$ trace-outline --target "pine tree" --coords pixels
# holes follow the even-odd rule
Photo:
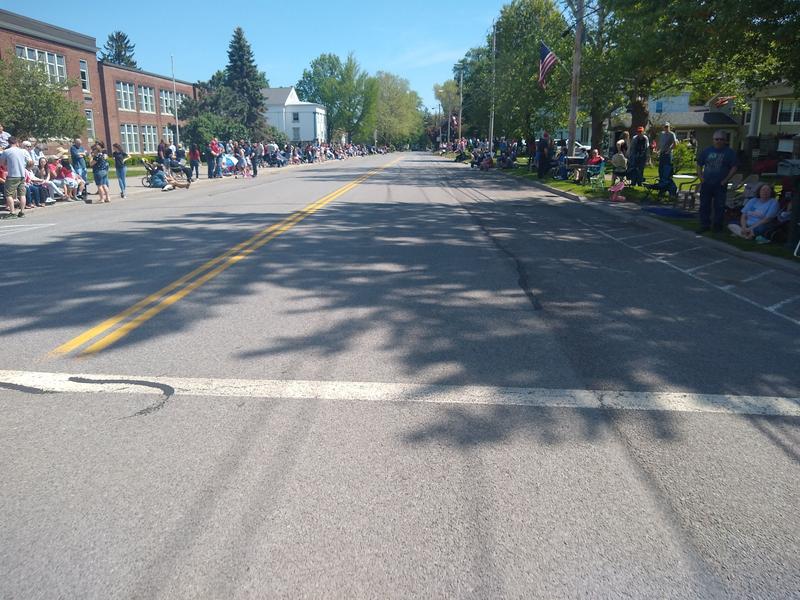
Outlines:
[[[101,60],[118,65],[134,68],[139,68],[133,56],[135,48],[135,44],[131,43],[127,35],[121,31],[115,31],[108,36],[101,55]]]
[[[241,28],[237,27],[234,31],[228,50],[228,64],[225,70],[225,86],[232,90],[246,107],[244,118],[244,124],[249,130],[255,127],[263,121],[266,107],[262,91],[268,84],[265,74],[259,71],[256,65],[253,51]]]

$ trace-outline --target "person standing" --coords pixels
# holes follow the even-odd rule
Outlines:
[[[10,136],[8,140],[8,146],[0,155],[0,164],[5,165],[7,172],[5,184],[5,194],[8,217],[14,216],[15,207],[14,202],[18,200],[20,208],[17,217],[23,217],[26,203],[26,188],[25,181],[28,162],[28,153],[18,147],[16,137]]]
[[[671,131],[671,124],[667,122],[663,125],[663,130],[659,137],[659,183],[664,191],[668,192],[670,196],[675,196],[678,190],[673,178],[673,151],[677,143],[677,139],[674,132]]]
[[[201,157],[200,151],[196,144],[192,144],[189,151],[189,155],[190,169],[193,174],[195,179],[199,179],[199,168]]]
[[[125,164],[129,156],[123,149],[119,143],[114,143],[112,146],[113,151],[112,156],[114,160],[116,174],[122,198],[126,198],[126,180],[127,168]]]
[[[96,141],[92,149],[92,153],[91,162],[94,180],[98,190],[99,199],[99,203],[110,203],[108,186],[109,186],[108,174],[109,166],[108,159],[104,143],[101,141]]]
[[[11,136],[9,132],[5,131],[3,126],[4,125],[0,124],[0,150],[3,150],[9,146],[9,140]]]
[[[82,141],[80,138],[76,138],[73,144],[70,148],[70,161],[74,171],[85,183],[87,180],[87,169],[86,158],[88,153],[82,145]],[[83,194],[83,199],[86,200],[87,191],[86,187],[84,187]]]
[[[727,187],[728,182],[738,169],[736,152],[727,146],[727,138],[724,131],[718,130],[713,133],[713,145],[702,151],[697,158],[697,173],[700,180],[700,207],[699,211],[700,227],[696,233],[701,234],[712,228],[715,233],[723,231],[723,225]]]
[[[648,160],[649,144],[649,140],[647,136],[644,132],[644,127],[637,127],[637,132],[631,141],[631,147],[629,153],[629,166],[631,173],[631,185],[642,185],[644,178],[643,173]]]
[[[538,179],[544,179],[549,171],[551,159],[550,150],[550,142],[549,135],[545,130],[538,142],[537,148],[538,160]]]

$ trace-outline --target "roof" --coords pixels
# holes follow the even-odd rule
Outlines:
[[[0,28],[79,49],[94,54],[98,51],[95,38],[87,35],[40,21],[21,15],[0,9]]]
[[[284,106],[294,90],[293,85],[288,87],[266,88],[262,89],[262,95],[267,99],[267,103],[274,105],[276,104]]]
[[[708,127],[736,127],[740,125],[728,114],[723,112],[703,110],[689,110],[691,111],[655,113],[651,112],[649,116],[649,122],[654,126],[658,126],[666,122],[670,123],[673,130],[680,129],[700,129]],[[613,119],[615,125],[619,126],[630,127],[631,123],[631,113],[624,113]]]
[[[101,60],[99,60],[97,64],[103,68],[112,68],[149,76],[169,81],[172,82],[172,76],[162,75],[146,71],[136,68],[129,67]],[[174,82],[190,86],[195,85],[190,82],[182,80],[176,78]]]

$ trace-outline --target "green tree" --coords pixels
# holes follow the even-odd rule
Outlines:
[[[135,44],[131,43],[128,35],[121,31],[115,31],[107,36],[108,38],[101,53],[101,60],[118,65],[134,68],[139,68],[134,58]]]
[[[553,34],[563,32],[567,25],[556,6],[552,0],[515,0],[503,7],[496,23],[497,50],[496,61],[496,105],[495,134],[510,137],[523,137],[527,140],[533,140],[538,130],[552,130],[566,123],[568,112],[570,73],[557,63],[548,76],[546,90],[538,85],[539,57],[539,43],[544,42],[562,60],[571,54],[569,41]]]
[[[305,69],[301,78],[295,87],[301,100],[322,104],[326,107],[327,117],[328,139],[331,140],[341,132],[354,141],[366,141],[371,139],[374,130],[379,88],[378,81],[360,68],[354,56],[350,54],[344,62],[335,54],[323,54],[312,61],[309,68]]]
[[[65,95],[63,83],[50,83],[47,73],[42,68],[32,67],[27,62],[13,56],[0,61],[0,121],[8,131],[21,138],[34,136],[38,138],[75,137],[83,134],[86,129],[86,121],[79,103],[68,99]],[[71,88],[77,85],[77,81],[66,81],[66,87]]]
[[[266,105],[262,90],[268,87],[268,82],[264,73],[259,71],[256,65],[253,51],[241,27],[237,27],[234,31],[228,50],[228,63],[224,72],[224,86],[240,99],[239,105],[245,127],[249,129],[263,125],[264,114],[266,109]]]
[[[423,128],[421,108],[421,100],[418,94],[411,89],[407,80],[393,74],[385,72],[378,72],[375,77],[378,84],[378,97],[375,122],[375,128],[379,142],[388,145],[395,145],[409,143],[417,141]]]
[[[488,137],[489,118],[491,103],[491,47],[483,46],[470,49],[460,63],[460,68],[463,68],[463,89],[462,134],[472,137]]]

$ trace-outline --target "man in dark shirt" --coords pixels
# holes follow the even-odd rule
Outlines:
[[[550,168],[551,159],[550,152],[550,141],[548,133],[545,131],[538,142],[538,146],[537,148],[539,156],[538,169],[538,178],[543,179],[545,178]]]
[[[700,189],[700,227],[696,232],[704,233],[713,227],[713,232],[722,232],[727,188],[727,184],[737,170],[737,157],[735,152],[727,146],[727,137],[724,131],[718,130],[713,133],[713,145],[700,153],[697,158],[697,172],[701,182]]]

